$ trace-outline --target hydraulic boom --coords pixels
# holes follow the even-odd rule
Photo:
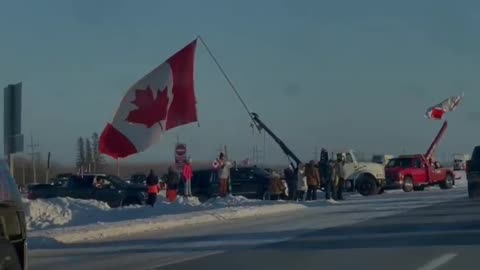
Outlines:
[[[295,171],[297,171],[299,166],[301,162],[299,158],[285,145],[285,143],[276,136],[259,118],[258,114],[254,113],[251,113],[252,117],[252,119],[255,123],[260,132],[263,128],[263,130],[268,133],[279,146],[288,158],[293,160],[297,164],[292,164],[294,168]]]
[[[435,152],[437,146],[440,140],[443,136],[447,128],[447,121],[444,121],[444,122],[441,128],[437,134],[435,138],[432,142],[430,146],[424,156],[426,160],[429,160],[434,152]]]

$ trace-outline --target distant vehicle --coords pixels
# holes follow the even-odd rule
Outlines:
[[[138,174],[134,174],[131,176],[129,181],[132,183],[141,184],[145,185],[146,183],[147,175],[142,173],[136,173]]]
[[[454,154],[453,157],[454,161],[453,168],[455,171],[464,170],[465,170],[466,163],[469,159],[470,161],[470,155],[466,154]]]
[[[430,160],[427,160],[424,155],[416,154],[418,155],[403,155],[393,159],[391,159],[385,168],[385,172],[387,179],[386,188],[402,188],[405,192],[409,192],[413,190],[418,191],[422,190],[427,186],[438,185],[443,189],[450,189],[455,183],[455,179],[453,171],[447,168],[442,168],[438,162],[431,163]]]
[[[471,156],[471,159],[466,162],[466,174],[468,185],[468,196],[472,199],[480,197],[480,146],[475,146],[473,152]]]
[[[270,178],[270,173],[259,167],[238,167],[236,168],[231,168],[231,186],[233,195],[240,195],[248,198],[263,199],[267,199],[268,193],[268,189]],[[203,170],[198,170],[194,171],[194,175],[192,181],[192,194],[198,197],[203,201],[220,195],[220,183],[216,176],[217,172],[211,169],[205,169]]]
[[[384,155],[374,155],[373,154],[371,162],[381,164],[385,166],[388,162],[390,160],[394,158],[394,156],[392,155],[386,154],[382,154]]]
[[[147,188],[145,186],[136,184],[129,184],[115,175],[93,174],[85,174],[83,175],[73,175],[61,185],[55,185],[41,184],[29,186],[28,199],[32,199],[62,197],[67,197],[79,199],[92,199],[105,202],[111,207],[117,207],[135,204],[145,204]],[[97,180],[103,184],[95,186]]]
[[[342,157],[345,162],[344,166],[345,174],[346,174],[345,189],[348,191],[352,191],[357,190],[361,195],[366,196],[382,193],[385,182],[384,166],[383,165],[371,162],[358,162],[352,149],[348,152],[342,152],[336,153],[336,157]]]
[[[28,250],[27,245],[27,238],[25,216],[21,199],[21,196],[17,188],[15,181],[10,175],[8,166],[6,162],[2,160],[0,163],[0,269],[10,269],[14,270],[21,269],[27,269]]]

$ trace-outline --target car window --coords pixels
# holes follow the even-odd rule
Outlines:
[[[345,163],[353,163],[353,159],[351,154],[350,153],[346,153],[345,158]]]
[[[22,207],[23,205],[21,201],[21,196],[16,184],[15,180],[11,177],[10,172],[8,166],[5,161],[0,161],[0,202],[8,202],[13,203],[19,207]]]
[[[418,168],[422,168],[422,164],[421,160],[417,159],[415,161],[415,167]]]
[[[93,181],[94,177],[92,176],[72,176],[71,179],[70,184],[72,188],[91,188],[93,184]]]
[[[9,240],[17,240],[22,238],[22,224],[20,220],[19,213],[15,210],[18,210],[9,205],[4,205],[0,204],[0,233],[3,237],[7,236]]]

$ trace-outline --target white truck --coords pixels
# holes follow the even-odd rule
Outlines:
[[[453,165],[453,169],[454,171],[465,170],[466,162],[466,161],[470,160],[470,155],[468,154],[454,154],[453,157],[454,162]]]
[[[336,157],[341,156],[345,162],[344,166],[345,174],[345,189],[348,191],[353,191],[357,190],[361,195],[366,196],[383,193],[385,184],[385,176],[384,165],[372,162],[358,162],[356,158],[353,150],[346,152],[340,152],[336,153]]]

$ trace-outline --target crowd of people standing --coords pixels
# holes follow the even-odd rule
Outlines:
[[[309,201],[313,200],[317,200],[317,191],[323,186],[326,200],[343,200],[343,189],[345,178],[344,164],[345,162],[342,156],[340,155],[334,160],[329,160],[327,149],[322,149],[320,156],[320,161],[317,163],[312,160],[306,164],[299,164],[297,171],[295,172],[294,167],[291,165],[284,170],[284,176],[288,186],[290,200],[301,201],[305,200]]]

